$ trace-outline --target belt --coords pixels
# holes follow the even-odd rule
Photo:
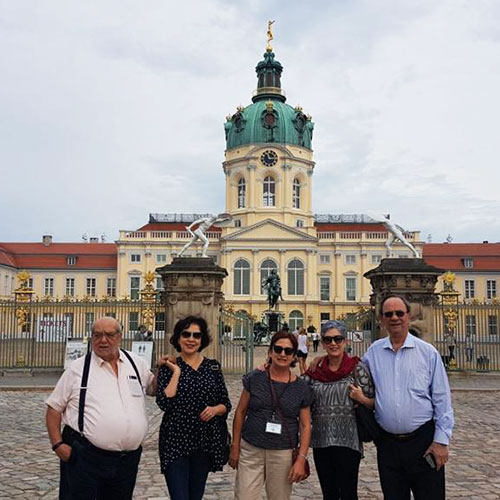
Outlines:
[[[411,439],[417,435],[417,431],[413,431],[413,432],[405,434],[396,434],[386,433],[389,437],[395,440],[400,441],[407,441]]]
[[[133,453],[136,453],[139,448],[135,450],[123,451],[117,451],[105,450],[98,447],[94,445],[85,437],[81,435],[77,437],[77,441],[84,445],[86,447],[94,452],[99,454],[103,456],[111,457],[120,458],[124,457]]]

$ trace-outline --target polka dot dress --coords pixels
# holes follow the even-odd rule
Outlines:
[[[159,450],[162,474],[166,471],[168,465],[178,458],[186,456],[195,451],[202,451],[208,453],[211,459],[211,471],[221,470],[224,464],[223,455],[223,448],[226,440],[225,431],[225,421],[230,410],[231,406],[220,365],[217,361],[204,358],[197,370],[193,369],[178,356],[177,363],[181,370],[177,392],[173,398],[166,398],[164,391],[170,381],[172,373],[166,366],[162,366],[159,371],[158,378],[157,404],[164,412],[159,435]],[[199,415],[208,406],[215,406],[222,403],[228,408],[226,415],[214,418],[207,422],[203,422]]]

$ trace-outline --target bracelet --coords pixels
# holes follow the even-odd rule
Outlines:
[[[301,457],[307,462],[308,462],[308,458],[307,456],[300,453],[297,453],[297,456]]]
[[[56,443],[52,446],[52,451],[56,451],[58,447],[59,447],[63,444],[65,443],[62,441],[60,441]]]

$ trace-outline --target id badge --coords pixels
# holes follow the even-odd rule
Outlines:
[[[137,397],[142,397],[143,395],[143,389],[136,376],[130,375],[129,375],[127,379],[129,387],[130,393],[132,396]]]
[[[266,425],[266,432],[269,433],[281,435],[281,424],[276,422],[267,422]]]

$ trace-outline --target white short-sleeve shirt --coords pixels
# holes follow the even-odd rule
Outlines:
[[[110,364],[92,352],[91,358],[84,413],[84,435],[91,443],[100,448],[112,451],[126,451],[138,449],[148,432],[148,421],[146,411],[144,393],[153,395],[153,375],[143,360],[134,354],[130,353],[136,365],[141,378],[142,388],[133,367],[121,350],[118,365],[118,376],[116,376]],[[74,361],[64,372],[52,393],[46,401],[47,405],[61,413],[63,423],[78,431],[78,417],[80,390],[85,356]]]

